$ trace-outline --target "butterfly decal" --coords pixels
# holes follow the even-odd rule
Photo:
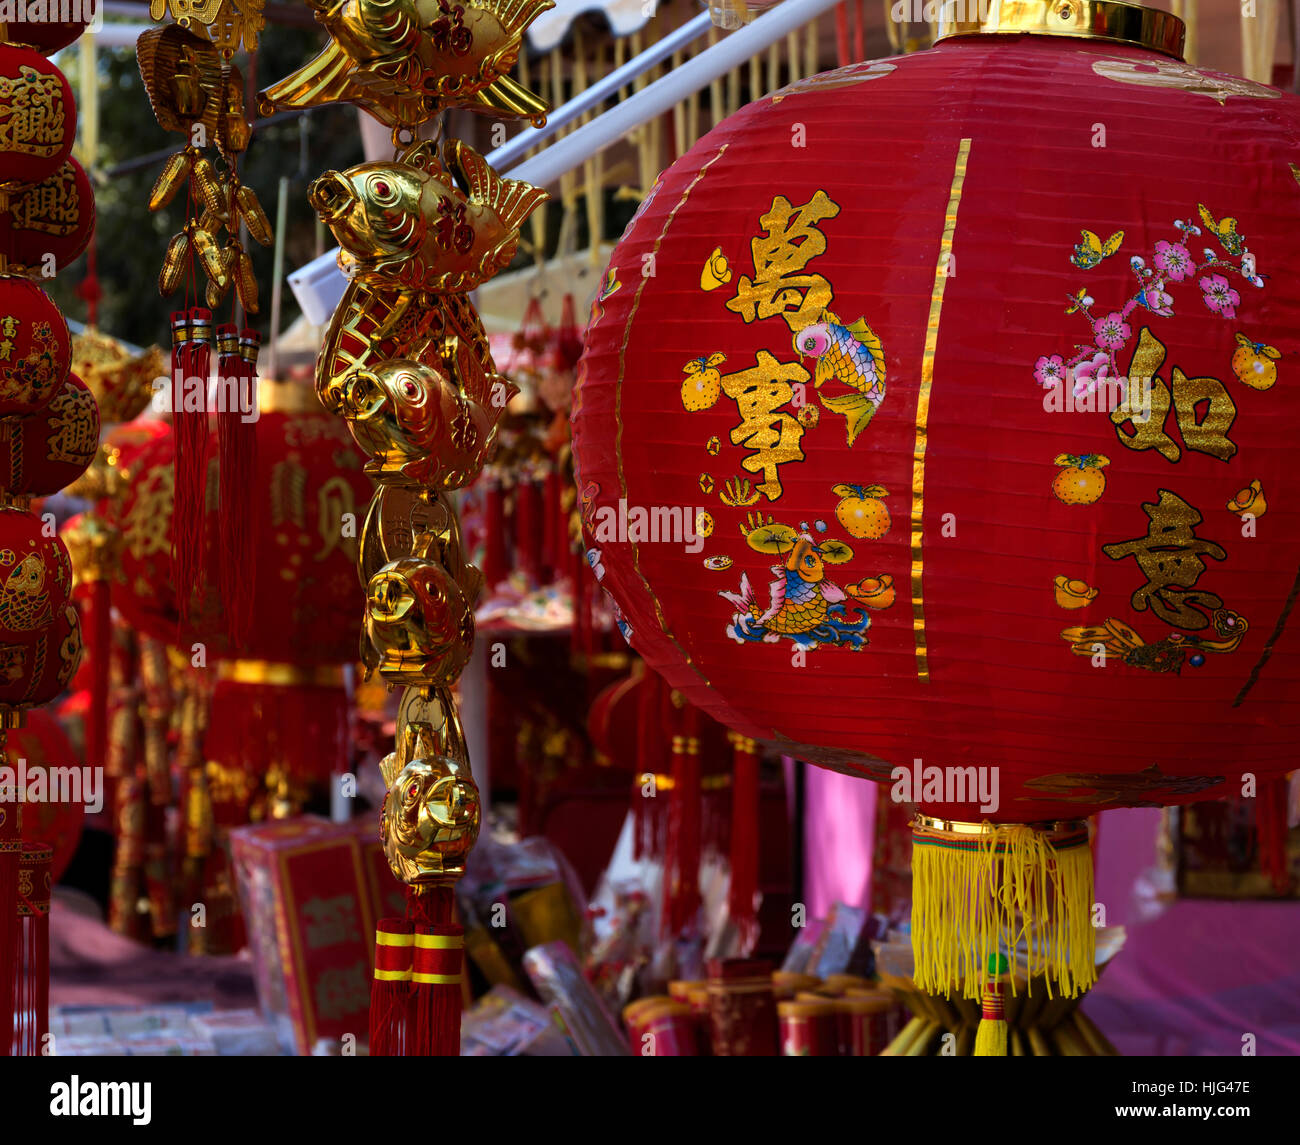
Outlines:
[[[1075,245],[1070,261],[1079,269],[1090,269],[1100,264],[1104,259],[1113,255],[1118,251],[1124,237],[1124,231],[1118,231],[1103,242],[1093,231],[1083,229],[1079,243]]]
[[[1230,216],[1217,221],[1205,205],[1198,203],[1198,213],[1203,223],[1216,237],[1225,251],[1234,256],[1242,256],[1246,251],[1246,239],[1237,231],[1237,220]]]

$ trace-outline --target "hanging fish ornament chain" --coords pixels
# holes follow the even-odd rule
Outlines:
[[[496,370],[484,328],[466,294],[511,264],[522,224],[548,194],[532,186],[498,176],[479,153],[460,140],[413,142],[416,127],[453,107],[544,123],[546,104],[506,75],[521,51],[525,29],[553,0],[344,0],[315,8],[332,41],[315,60],[262,93],[262,112],[340,102],[354,103],[394,129],[395,158],[322,174],[309,186],[308,200],[340,244],[339,264],[350,280],[325,334],[316,369],[315,390],[324,408],[345,419],[377,488],[362,531],[358,572],[366,596],[360,655],[367,672],[403,688],[394,749],[380,765],[387,790],[379,829],[390,868],[416,895],[459,878],[480,826],[480,801],[451,689],[474,651],[474,609],[484,578],[465,558],[458,520],[448,495],[474,482],[494,445],[500,420],[516,388]]]

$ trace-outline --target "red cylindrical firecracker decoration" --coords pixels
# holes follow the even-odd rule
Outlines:
[[[1186,803],[1235,790],[1243,769],[1264,780],[1293,769],[1300,745],[1300,644],[1290,632],[1300,576],[1300,472],[1288,462],[1300,415],[1285,383],[1287,363],[1300,353],[1300,234],[1295,227],[1300,98],[1182,62],[1182,23],[1167,14],[1099,0],[1085,7],[1030,3],[947,28],[936,48],[808,78],[741,108],[659,178],[617,246],[588,330],[574,417],[574,449],[585,527],[632,644],[691,703],[740,732],[815,763],[889,784],[894,798],[918,805],[912,926],[920,988],[979,996],[987,956],[1021,932],[1008,902],[1022,902],[1035,924],[1028,968],[1072,996],[1095,980],[1087,816],[1105,807]],[[671,532],[674,510],[704,521],[695,543]],[[807,144],[789,163],[792,121]]]

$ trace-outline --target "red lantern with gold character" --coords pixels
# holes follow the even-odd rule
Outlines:
[[[47,294],[32,282],[20,277],[0,277],[0,417],[31,413],[48,403],[68,376],[71,348],[71,340],[66,321]]]
[[[52,54],[71,44],[82,35],[91,19],[97,14],[99,0],[77,0],[76,4],[65,0],[10,0],[8,7],[12,15],[6,26],[6,34],[10,43],[28,45],[47,55]],[[68,15],[69,19],[49,18]]]
[[[68,486],[84,473],[94,458],[99,444],[100,421],[97,403],[86,385],[75,375],[70,374],[53,400],[40,411],[9,421],[8,441],[0,441],[0,487],[12,494],[48,496]]]
[[[38,183],[56,172],[69,157],[76,134],[76,111],[70,86],[60,70],[34,49],[0,44],[0,122],[4,125],[0,133],[0,190],[11,191]]]
[[[34,185],[14,194],[11,199],[9,213],[0,216],[0,249],[10,261],[10,269],[22,268],[33,273],[60,272],[85,251],[94,230],[96,216],[93,189],[84,168],[75,159],[68,159],[58,170]]]
[[[1183,63],[1181,21],[1129,5],[1071,0],[994,10],[984,24],[949,25],[936,48],[812,77],[742,108],[661,176],[616,249],[588,330],[574,440],[585,529],[634,647],[693,703],[741,732],[822,765],[892,784],[893,797],[916,803],[913,930],[918,985],[978,997],[986,957],[1029,926],[1032,969],[1045,969],[1068,995],[1094,980],[1087,816],[1104,807],[1182,803],[1240,790],[1246,773],[1265,783],[1295,767],[1300,741],[1300,637],[1292,611],[1300,584],[1300,471],[1289,461],[1299,423],[1287,365],[1300,357],[1299,98]]]

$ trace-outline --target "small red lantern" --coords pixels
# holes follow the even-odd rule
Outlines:
[[[25,727],[9,729],[4,753],[8,767],[17,769],[22,759],[29,784],[39,770],[45,773],[46,792],[51,790],[50,769],[76,768],[79,762],[73,745],[55,717],[45,710],[37,708],[27,713]],[[48,798],[28,803],[24,810],[23,832],[26,838],[47,844],[53,848],[52,880],[57,883],[71,861],[81,835],[90,791],[83,790],[72,794],[81,796],[81,800]],[[97,793],[104,794],[102,786]]]
[[[24,0],[10,0],[9,9],[13,14],[5,27],[9,43],[29,46],[46,55],[51,55],[71,44],[83,34],[98,10],[98,0]],[[63,20],[47,18],[55,16],[68,16],[73,18]]]
[[[65,319],[48,295],[32,282],[20,277],[0,277],[0,417],[27,414],[39,409],[51,399],[68,375],[71,352],[71,338]]]
[[[0,715],[8,716],[14,709],[24,709],[48,703],[65,690],[80,664],[83,646],[77,610],[70,604],[65,604],[50,624],[38,630],[35,638],[27,643],[0,643]]]
[[[67,605],[71,590],[71,562],[61,538],[46,535],[43,522],[30,513],[16,508],[0,507],[0,653],[28,644],[52,625]],[[12,673],[12,664],[0,665],[0,674]]]
[[[40,53],[30,48],[0,44],[0,190],[14,190],[35,184],[55,173],[70,155],[76,132],[76,110],[70,86],[61,71]]]
[[[70,374],[53,400],[41,410],[9,421],[9,441],[0,441],[0,488],[11,494],[47,496],[62,490],[83,474],[92,462],[98,448],[100,422],[97,404],[88,387],[75,374]]]
[[[86,249],[94,230],[96,215],[93,189],[84,168],[75,159],[68,159],[58,170],[34,185],[13,195],[8,215],[0,216],[0,249],[10,261],[11,269],[20,268],[31,273],[63,270]]]

